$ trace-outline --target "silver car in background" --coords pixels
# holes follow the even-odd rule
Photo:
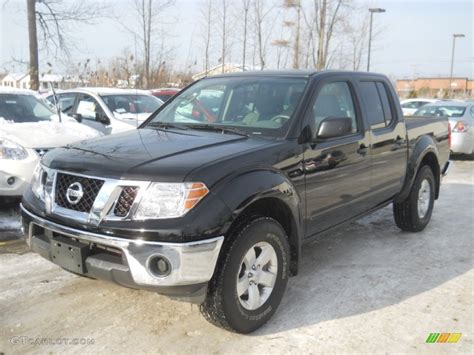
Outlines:
[[[474,102],[469,101],[465,102],[457,101],[442,101],[430,104],[429,104],[422,107],[415,112],[413,116],[429,116],[448,117],[452,132],[451,139],[451,150],[453,153],[468,154],[474,154]]]
[[[413,115],[418,109],[427,104],[433,103],[441,100],[436,99],[416,98],[415,98],[413,99],[409,99],[401,100],[400,102],[403,114],[406,116]]]

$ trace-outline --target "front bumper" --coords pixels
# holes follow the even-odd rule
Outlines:
[[[45,258],[62,266],[53,259],[51,245],[58,240],[66,240],[73,244],[78,243],[88,248],[88,255],[83,261],[83,267],[79,270],[69,270],[89,277],[111,281],[127,287],[151,290],[173,297],[197,303],[202,302],[207,288],[207,283],[212,277],[224,237],[221,236],[196,242],[182,243],[169,243],[126,239],[114,236],[93,233],[72,228],[55,223],[35,215],[21,205],[22,217],[22,225],[27,238],[27,242],[31,249]],[[171,266],[169,274],[163,277],[157,276],[150,263],[158,257],[165,257]]]
[[[23,160],[10,160],[4,159],[0,160],[0,196],[21,196],[30,184],[34,170],[40,159],[34,150],[28,149],[29,156]],[[10,183],[6,181],[10,179]]]

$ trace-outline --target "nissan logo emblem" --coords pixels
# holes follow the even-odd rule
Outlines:
[[[68,188],[66,192],[66,198],[68,202],[72,205],[74,205],[78,204],[83,196],[83,189],[82,185],[78,182],[73,182]]]

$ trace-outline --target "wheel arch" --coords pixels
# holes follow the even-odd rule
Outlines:
[[[427,165],[432,169],[435,180],[435,199],[439,198],[440,180],[440,170],[438,148],[437,150],[436,144],[433,140],[433,138],[425,135],[420,138],[416,143],[413,149],[407,165],[407,171],[401,192],[394,198],[394,202],[400,202],[406,199],[410,192],[415,179],[422,166]]]
[[[261,170],[243,174],[222,185],[221,183],[221,188],[216,192],[232,212],[232,216],[222,229],[222,233],[225,235],[235,226],[252,216],[263,216],[275,219],[283,228],[287,234],[291,252],[290,259],[290,269],[291,275],[296,275],[298,271],[302,237],[303,205],[295,187],[289,179],[280,172],[272,170]]]

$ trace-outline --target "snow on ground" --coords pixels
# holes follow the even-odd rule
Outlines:
[[[0,234],[2,230],[3,231],[8,231],[19,230],[21,226],[20,223],[20,215],[18,210],[16,209],[0,209]]]
[[[472,231],[474,227],[474,185],[472,181],[474,161],[457,161],[450,174],[443,182],[440,199],[436,202],[432,220],[424,232],[414,234],[401,232],[394,224],[390,206],[344,228],[305,245],[299,275],[290,279],[287,291],[277,313],[265,327],[247,336],[226,332],[207,323],[199,314],[197,306],[174,301],[151,292],[127,289],[104,281],[86,279],[66,272],[35,254],[0,254],[0,352],[11,353],[148,353],[247,353],[251,354],[352,353],[473,353],[474,312],[472,292],[474,283]],[[55,345],[11,344],[15,336],[50,338],[85,338],[95,340],[92,345]],[[425,344],[426,339],[431,332],[459,332],[463,334],[458,344]]]

